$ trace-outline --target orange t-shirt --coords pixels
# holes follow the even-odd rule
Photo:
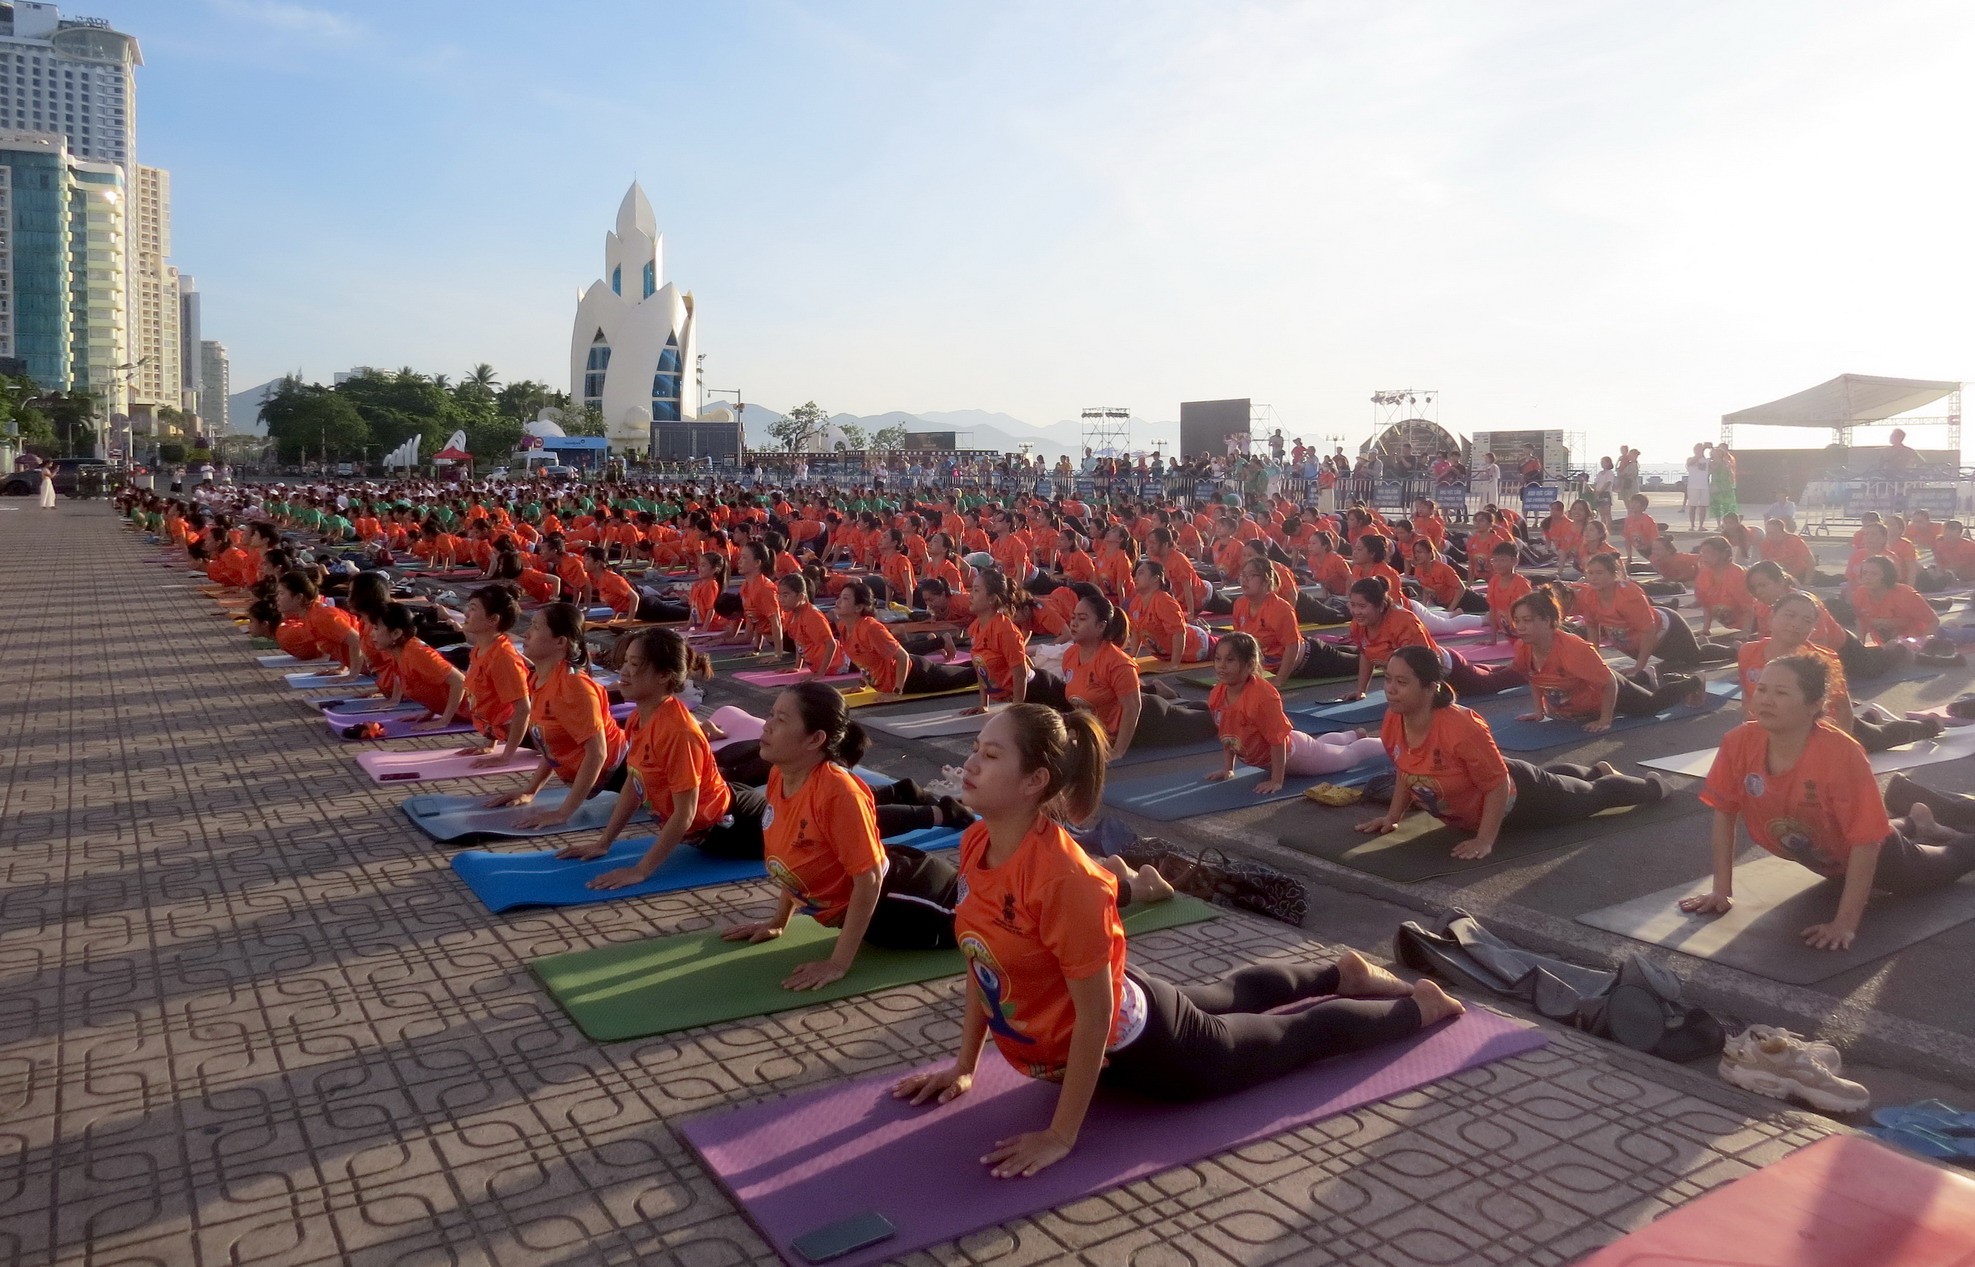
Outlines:
[[[751,633],[764,634],[769,633],[781,611],[776,584],[763,572],[742,581],[740,591],[745,617]]]
[[[559,594],[560,584],[558,578],[540,570],[524,568],[518,578],[519,586],[529,599],[538,603],[546,603],[554,600]]]
[[[1257,603],[1244,595],[1233,602],[1233,623],[1236,631],[1249,633],[1259,641],[1265,664],[1272,668],[1280,665],[1288,647],[1300,643],[1303,637],[1298,624],[1294,608],[1272,592]]]
[[[1810,641],[1834,651],[1840,649],[1846,642],[1848,635],[1845,630],[1814,595],[1807,595],[1816,607],[1817,619],[1811,632]],[[1773,609],[1767,604],[1755,600],[1755,632],[1758,637],[1766,638],[1770,636]]]
[[[440,713],[445,707],[449,694],[449,680],[454,668],[437,651],[414,636],[407,640],[398,650],[394,658],[395,666],[404,683],[404,695],[434,714]]]
[[[1006,698],[1011,696],[1016,672],[1027,674],[1026,640],[1006,613],[996,612],[990,616],[976,619],[969,626],[968,635],[972,650],[972,661],[981,680],[987,684],[990,697]]]
[[[1632,581],[1620,579],[1608,603],[1589,583],[1574,586],[1575,614],[1584,620],[1593,643],[1609,638],[1615,646],[1629,653],[1637,650],[1647,627],[1659,627],[1661,616],[1652,605],[1641,587]]]
[[[485,648],[475,648],[470,654],[466,678],[466,694],[471,717],[478,731],[498,742],[505,742],[516,706],[529,697],[528,666],[509,637],[500,636]]]
[[[627,723],[628,754],[626,758],[654,818],[662,822],[671,814],[678,794],[697,788],[699,795],[693,818],[685,833],[688,839],[719,823],[731,808],[732,794],[719,770],[709,744],[697,721],[678,696],[669,696],[647,714],[642,706]]]
[[[1066,1064],[1076,1013],[1067,983],[1107,971],[1116,1008],[1108,1045],[1114,1045],[1143,1020],[1130,1006],[1138,991],[1126,988],[1126,937],[1116,909],[1116,878],[1092,861],[1055,820],[1040,816],[1011,857],[998,868],[985,864],[990,839],[984,822],[967,827],[960,844],[963,896],[954,917],[957,940],[998,1050],[1011,1065],[1031,1077],[1060,1081]]]
[[[1128,696],[1136,696],[1140,689],[1137,663],[1113,642],[1101,641],[1093,650],[1074,643],[1066,649],[1063,659],[1065,695],[1071,704],[1087,707],[1098,719],[1111,739],[1117,739],[1123,716],[1122,702]]]
[[[1405,594],[1399,572],[1386,562],[1361,566],[1354,563],[1350,570],[1353,582],[1371,577],[1380,577],[1386,580],[1388,588],[1388,594],[1394,603],[1403,603]]]
[[[1879,595],[1872,594],[1862,585],[1853,586],[1850,595],[1860,636],[1869,642],[1886,643],[1902,638],[1931,636],[1939,629],[1939,618],[1925,600],[1910,585],[1898,584]]]
[[[1625,544],[1640,553],[1647,553],[1660,536],[1660,527],[1650,514],[1634,512],[1625,517],[1622,528]]]
[[[1758,722],[1745,722],[1722,740],[1701,794],[1701,801],[1717,810],[1739,815],[1751,838],[1765,850],[1797,862],[1826,877],[1842,876],[1853,848],[1882,843],[1893,831],[1866,753],[1856,740],[1822,720],[1814,727],[1801,757],[1790,770],[1777,775],[1768,770],[1769,735]]]
[[[897,692],[902,685],[898,664],[899,644],[890,631],[872,615],[864,615],[855,620],[844,632],[843,645],[851,661],[865,676],[873,688],[881,692]]]
[[[364,661],[380,692],[388,694],[394,689],[398,678],[398,666],[373,636],[374,625],[370,622],[359,621],[360,650]]]
[[[1463,706],[1451,705],[1434,709],[1424,742],[1414,747],[1406,737],[1404,721],[1400,713],[1388,711],[1379,737],[1415,804],[1442,821],[1470,832],[1479,827],[1486,795],[1509,780],[1507,768],[1484,718]],[[1509,784],[1510,806],[1514,803],[1515,789]]]
[[[1534,647],[1526,641],[1517,645],[1513,662],[1516,670],[1528,678],[1532,691],[1542,691],[1548,711],[1559,717],[1570,719],[1594,718],[1601,713],[1604,693],[1614,674],[1593,644],[1576,635],[1560,630],[1554,634],[1551,655],[1538,666]]]
[[[1466,582],[1454,568],[1442,559],[1436,558],[1417,570],[1416,578],[1425,592],[1443,607],[1451,607],[1459,601],[1466,591]]]
[[[1813,570],[1816,565],[1815,556],[1808,544],[1800,535],[1786,532],[1766,534],[1762,547],[1762,558],[1774,561],[1791,576],[1801,578]]]
[[[1171,660],[1176,644],[1181,646],[1183,660],[1205,659],[1205,639],[1198,630],[1187,624],[1184,613],[1177,599],[1167,591],[1155,591],[1130,613],[1155,655],[1160,659]]]
[[[714,603],[723,591],[723,587],[717,579],[709,577],[696,581],[689,589],[689,605],[693,624],[703,629],[720,628],[722,619],[715,614]]]
[[[571,602],[581,604],[587,598],[590,580],[586,565],[576,556],[572,554],[565,556],[556,569],[556,574],[563,584],[562,597]]]
[[[1056,559],[1067,583],[1097,583],[1098,571],[1096,563],[1087,552],[1080,549],[1065,553],[1060,553]]]
[[[1016,533],[1010,532],[995,540],[989,550],[997,565],[1012,581],[1023,582],[1027,580],[1031,572],[1029,548]]]
[[[319,658],[322,654],[321,648],[304,623],[295,617],[281,620],[275,631],[275,641],[280,649],[298,660],[307,661]]]
[[[1533,585],[1527,578],[1518,573],[1513,573],[1505,578],[1491,573],[1487,585],[1487,599],[1491,623],[1498,629],[1513,635],[1513,607],[1516,602],[1533,592]]]
[[[357,622],[348,612],[333,606],[325,599],[317,598],[303,613],[301,620],[317,646],[317,654],[334,658],[347,669],[352,667],[346,641],[349,634],[357,630]]]
[[[1259,674],[1253,674],[1238,693],[1231,693],[1226,685],[1216,685],[1209,694],[1208,708],[1216,723],[1221,744],[1246,765],[1270,768],[1273,747],[1286,743],[1293,728],[1286,715],[1279,691]]]
[[[592,735],[603,733],[606,753],[603,771],[611,771],[623,758],[627,742],[624,732],[609,712],[607,693],[598,682],[564,663],[553,666],[542,683],[534,689],[532,720],[542,742],[541,751],[555,765],[557,776],[565,783],[572,783],[581,765],[584,748]]]
[[[609,606],[617,617],[627,619],[634,616],[640,604],[640,594],[622,575],[607,569],[595,574],[599,600]]]
[[[1755,601],[1747,588],[1745,568],[1732,562],[1720,568],[1701,567],[1694,581],[1697,604],[1714,618],[1732,626],[1743,626],[1752,614]]]
[[[1331,597],[1340,598],[1348,592],[1352,579],[1350,566],[1344,557],[1333,551],[1320,559],[1313,553],[1309,560],[1313,577]]]
[[[827,660],[834,637],[828,618],[812,602],[804,601],[797,607],[784,613],[784,630],[795,644],[800,665],[819,675],[842,672],[847,660],[842,644],[837,644]]]
[[[1438,653],[1438,647],[1420,619],[1396,598],[1372,626],[1367,627],[1354,620],[1350,628],[1350,640],[1374,665],[1382,666],[1399,646],[1423,645]]]
[[[888,859],[877,829],[872,794],[863,782],[840,765],[826,762],[812,770],[800,789],[791,796],[784,793],[781,769],[771,767],[765,791],[768,809],[762,823],[768,876],[795,898],[800,909],[826,927],[840,927],[844,919],[856,876],[885,868]]]

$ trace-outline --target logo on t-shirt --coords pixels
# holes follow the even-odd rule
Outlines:
[[[765,807],[762,816],[761,823],[764,830],[771,828],[775,821],[775,810],[772,804]]]
[[[1751,772],[1745,776],[1744,783],[1745,793],[1751,797],[1762,797],[1766,791],[1766,781],[1761,773]]]
[[[1014,1001],[1008,997],[1006,976],[988,945],[976,935],[968,934],[960,938],[958,947],[969,966],[970,974],[980,992],[986,1011],[986,1022],[990,1030],[998,1036],[1015,1043],[1029,1045],[1036,1041],[1015,1028],[1011,1019],[1016,1010]]]

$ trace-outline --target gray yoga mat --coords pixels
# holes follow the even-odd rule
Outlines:
[[[1948,730],[1933,740],[1924,740],[1868,756],[1874,774],[1885,774],[1975,756],[1975,727],[1962,727]],[[1639,765],[1667,773],[1703,778],[1708,775],[1718,748],[1707,748],[1686,753],[1644,760]]]
[[[1577,916],[1578,923],[1790,984],[1809,985],[1892,954],[1975,918],[1975,878],[1932,893],[1899,898],[1876,894],[1868,906],[1853,946],[1847,951],[1822,951],[1805,946],[1800,936],[1802,929],[1832,919],[1842,887],[1787,859],[1765,854],[1734,868],[1734,909],[1721,916],[1691,915],[1678,909],[1680,898],[1710,891],[1711,880],[1701,879]]]

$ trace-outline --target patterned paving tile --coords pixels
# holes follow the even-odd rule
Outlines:
[[[774,1257],[670,1128],[678,1118],[780,1091],[941,1058],[959,1031],[955,984],[939,981],[714,1029],[598,1047],[570,1026],[525,968],[531,957],[718,924],[771,903],[765,884],[497,919],[482,912],[395,807],[403,792],[371,784],[297,696],[250,662],[242,637],[173,575],[137,562],[146,552],[99,507],[64,505],[56,515],[0,515],[0,738],[12,751],[0,787],[0,1264],[764,1264]],[[1672,1206],[1814,1140],[1823,1127],[1565,1032],[1547,1049],[910,1257],[914,1264],[1561,1264]],[[1136,958],[1176,980],[1208,979],[1261,956],[1322,956],[1323,945],[1295,929],[1234,916],[1135,942]]]

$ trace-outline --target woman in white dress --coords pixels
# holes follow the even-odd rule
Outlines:
[[[1708,514],[1710,497],[1710,464],[1707,455],[1708,445],[1704,442],[1695,444],[1693,454],[1685,463],[1684,504],[1688,517],[1691,531],[1702,531]]]
[[[1497,505],[1501,497],[1501,468],[1493,451],[1485,453],[1485,461],[1474,470],[1472,485],[1474,493],[1478,496],[1481,506]]]
[[[42,481],[39,497],[39,506],[44,509],[54,509],[56,505],[56,496],[51,472],[45,465],[41,470]]]

